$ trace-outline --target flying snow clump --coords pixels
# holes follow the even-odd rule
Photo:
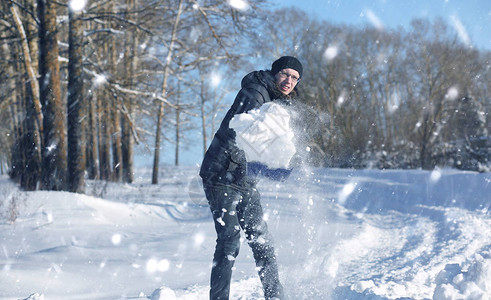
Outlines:
[[[45,298],[44,299],[44,294],[34,293],[35,294],[31,294],[28,298],[23,299],[26,300],[44,300]]]
[[[458,96],[459,93],[457,88],[455,87],[451,87],[447,92],[446,96],[445,97],[451,100],[455,100]]]
[[[338,48],[335,46],[330,46],[325,50],[324,55],[324,57],[329,61],[333,60],[338,54]]]
[[[240,114],[234,116],[230,122],[230,128],[234,129],[237,135],[237,144],[240,149],[244,150],[247,161],[261,163],[272,169],[281,168],[287,169],[291,160],[296,151],[294,140],[294,132],[290,124],[290,116],[287,110],[280,104],[273,102],[269,102],[256,109]]]
[[[114,234],[111,238],[112,243],[115,245],[119,245],[121,242],[122,238],[120,234]]]
[[[171,289],[167,287],[163,286],[155,290],[152,294],[150,298],[150,300],[176,300],[177,298],[175,292]]]

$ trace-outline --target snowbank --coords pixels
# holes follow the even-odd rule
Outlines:
[[[490,213],[491,175],[444,169],[431,172],[419,170],[389,170],[306,169],[295,170],[287,181],[281,183],[264,180],[258,186],[262,196],[264,216],[274,237],[281,278],[290,299],[490,299],[491,267],[491,218]],[[161,184],[150,185],[151,169],[139,170],[134,184],[88,182],[87,191],[92,195],[82,195],[63,192],[22,192],[3,175],[0,180],[0,246],[0,300],[83,299],[166,299],[193,300],[208,299],[210,271],[216,236],[210,211],[196,177],[197,167],[162,168]],[[243,239],[232,280],[231,299],[257,300],[263,297],[261,286],[247,240]]]
[[[460,264],[447,264],[444,270],[440,272],[436,278],[436,287],[433,295],[433,299],[438,300],[474,299],[484,300],[491,299],[491,259],[484,259],[479,253],[476,258],[465,264],[469,264],[467,271],[464,271]]]

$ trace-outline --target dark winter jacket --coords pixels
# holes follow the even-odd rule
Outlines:
[[[231,107],[225,116],[211,144],[204,157],[200,171],[200,175],[206,184],[212,185],[218,182],[227,184],[231,183],[240,185],[246,174],[246,160],[244,151],[237,147],[235,139],[236,135],[234,130],[229,128],[229,123],[234,115],[243,113],[258,108],[262,105],[275,99],[281,98],[281,94],[275,87],[275,82],[274,77],[270,71],[254,71],[245,76],[242,80],[241,85],[241,89],[237,95]]]

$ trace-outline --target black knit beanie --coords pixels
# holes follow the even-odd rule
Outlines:
[[[279,71],[283,69],[290,68],[296,70],[299,74],[301,78],[303,73],[303,69],[302,65],[298,59],[294,57],[290,56],[283,56],[273,62],[271,71],[273,75],[276,75]]]

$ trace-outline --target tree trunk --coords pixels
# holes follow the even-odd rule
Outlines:
[[[122,160],[121,137],[120,107],[118,96],[114,95],[109,99],[111,99],[110,104],[112,104],[110,108],[111,120],[111,131],[112,153],[113,158],[112,179],[117,182],[120,182],[122,179]],[[117,61],[116,59],[117,55],[116,50],[116,45],[115,38],[111,36],[110,49],[111,72],[117,79],[117,67],[116,69]]]
[[[11,10],[13,19],[20,37],[26,77],[24,86],[25,88],[25,96],[23,100],[23,105],[25,116],[22,123],[23,131],[18,142],[22,145],[19,150],[23,152],[23,168],[19,169],[20,175],[20,186],[26,190],[35,190],[40,179],[41,165],[40,148],[41,150],[40,139],[40,130],[42,133],[42,119],[41,108],[39,100],[39,89],[36,70],[37,64],[36,54],[32,60],[31,53],[37,53],[36,42],[29,43],[27,34],[16,6],[12,5]],[[34,28],[31,26],[27,28],[31,30],[31,37],[36,33]],[[26,24],[33,24],[29,20]],[[31,46],[35,47],[31,52]]]
[[[97,117],[98,115],[99,137],[99,156],[100,178],[102,180],[111,180],[112,171],[111,162],[111,128],[112,124],[111,119],[111,109],[113,96],[111,91],[100,86],[96,93],[97,97],[98,109]],[[97,48],[98,60],[98,64],[101,65],[107,64],[108,58],[111,55],[108,43],[104,43],[102,46]],[[113,13],[110,7],[106,7],[104,12],[109,15]]]
[[[4,145],[10,153],[10,168],[9,175],[13,181],[18,181],[20,167],[23,164],[18,160],[19,154],[16,145],[18,142],[18,124],[16,107],[17,105],[17,78],[13,77],[9,77],[6,86],[8,93],[5,98],[0,104],[0,110],[10,110],[10,128],[12,144],[10,145]],[[11,45],[5,42],[1,44],[2,52],[6,54],[3,58],[5,61],[6,72],[9,74],[16,74],[16,64],[14,63],[17,59],[12,55],[18,51],[13,50]],[[0,32],[0,38],[3,40],[6,36],[7,32]]]
[[[21,141],[23,134],[23,130],[22,123],[19,116],[21,116],[22,112],[21,107],[21,101],[22,97],[19,92],[16,86],[20,86],[20,79],[13,78],[10,85],[12,104],[11,103],[10,108],[13,130],[13,143],[11,147],[11,167],[10,176],[14,181],[19,182],[21,181],[21,177],[24,169],[25,163],[23,156],[22,145]],[[20,69],[20,67],[13,67],[17,64],[13,63],[9,64],[9,68],[15,75],[16,69]],[[14,59],[16,60],[15,57],[10,57]]]
[[[30,91],[32,95],[32,100],[36,111],[36,115],[39,128],[42,134],[43,128],[43,119],[42,115],[39,91],[39,83],[37,80],[37,74],[35,70],[38,66],[36,55],[32,56],[31,57],[31,53],[37,53],[37,48],[30,50],[30,46],[35,46],[34,39],[29,43],[23,26],[16,7],[12,3],[11,11],[21,39],[24,58],[24,62],[27,75],[29,79],[30,87]],[[27,23],[32,25],[32,21]],[[34,31],[31,25],[31,30]]]
[[[38,27],[35,18],[30,14],[26,14],[27,20],[27,34],[30,52],[31,54],[31,63],[32,67],[35,72],[35,80],[37,88],[36,93],[32,92],[33,100],[29,105],[30,115],[30,126],[33,135],[31,141],[34,146],[32,156],[35,173],[34,172],[32,182],[36,182],[36,189],[39,188],[39,184],[41,180],[42,170],[41,171],[42,163],[42,155],[41,150],[43,147],[42,143],[43,129],[43,122],[42,109],[39,96],[39,83],[37,79],[39,76],[39,63],[38,58],[39,48]],[[28,0],[27,6],[29,11],[36,12],[36,0]]]
[[[178,86],[177,102],[176,105],[176,111],[175,109],[176,114],[175,116],[176,118],[175,123],[176,121],[175,130],[175,166],[179,166],[180,137],[180,83]]]
[[[81,18],[81,13],[75,12],[69,9],[69,51],[68,74],[68,90],[67,113],[67,124],[68,134],[67,138],[68,152],[68,189],[72,192],[83,193],[85,190],[85,181],[84,177],[85,169],[85,146],[83,130],[83,126],[84,88],[82,72],[83,54],[83,34],[84,30]]]
[[[110,148],[110,132],[109,128],[110,124],[109,102],[101,98],[106,97],[106,93],[102,91],[97,92],[98,111],[97,116],[98,116],[99,132],[99,162],[100,172],[99,176],[101,180],[109,180],[111,175]]]
[[[97,128],[97,123],[96,100],[93,92],[91,92],[89,98],[87,105],[88,122],[86,138],[87,138],[87,170],[89,179],[94,179],[98,178],[99,172],[98,147],[98,143],[97,139],[98,135]]]
[[[65,134],[65,112],[61,95],[60,67],[58,59],[59,54],[58,45],[56,21],[56,2],[52,0],[38,0],[38,15],[40,24],[39,31],[40,53],[39,65],[40,81],[40,96],[43,112],[43,128],[44,126],[42,155],[43,163],[42,188],[48,190],[66,190],[66,166],[67,164]]]
[[[112,177],[114,181],[119,182],[122,180],[122,155],[121,132],[121,128],[119,102],[118,98],[115,96],[112,100],[113,105],[112,110],[112,131],[111,138],[112,144],[113,164]]]
[[[131,124],[133,109],[133,96],[129,95],[123,100],[124,110],[121,120],[121,128],[122,132],[121,143],[122,171],[123,181],[129,183],[133,182],[134,178],[133,173],[133,140]],[[136,31],[133,28],[129,33],[130,37],[127,41],[125,49],[126,64],[125,68],[126,72],[126,78],[127,86],[131,89],[134,85],[133,77],[136,72],[137,62],[137,46],[138,40]],[[134,11],[136,7],[136,0],[127,0],[127,4],[130,12]],[[133,20],[133,14],[128,14],[128,19]]]
[[[207,128],[206,120],[206,116],[205,109],[206,99],[204,96],[204,86],[202,83],[200,89],[201,93],[200,98],[201,99],[200,104],[201,122],[203,141],[203,156],[205,155],[207,148],[208,141],[207,140],[207,133],[206,126]]]
[[[26,80],[25,89],[26,92],[23,103],[23,107],[25,112],[23,123],[23,133],[21,141],[22,148],[20,149],[23,153],[24,162],[20,185],[23,189],[31,191],[38,189],[38,184],[41,179],[41,171],[40,140],[39,129],[37,125],[36,118],[37,113],[33,105],[31,87]]]
[[[98,179],[100,174],[98,146],[99,137],[98,126],[98,105],[97,101],[99,92],[96,87],[88,90],[86,110],[86,113],[88,117],[88,123],[86,129],[86,142],[87,140],[86,155],[87,159],[86,164],[87,174],[89,179]],[[95,26],[89,23],[88,26],[88,30],[93,30]]]
[[[164,111],[164,103],[160,103],[157,122],[157,127],[155,139],[154,156],[153,166],[152,179],[152,184],[157,184],[158,182],[159,163],[160,159],[160,148],[161,140],[160,142],[161,132],[161,125],[163,117]]]
[[[10,111],[9,118],[8,128],[10,132],[10,140],[15,144],[16,132],[16,126],[15,117],[13,107],[15,103],[16,96],[16,85],[15,78],[10,77],[5,84],[6,87],[9,92],[5,97],[0,103],[0,111]],[[16,53],[10,49],[11,45],[7,43],[3,43],[0,45],[2,53],[4,53],[5,67],[7,73],[10,74],[14,73],[14,64],[10,62],[13,61],[11,53]],[[10,164],[6,166],[8,170],[10,166],[9,176],[10,174],[11,179],[15,179],[14,157],[15,157],[13,146],[9,143],[2,143],[1,147],[7,155],[5,159],[10,160]],[[2,40],[6,37],[6,32],[0,32],[0,37]],[[9,138],[5,135],[4,135],[5,139]]]

